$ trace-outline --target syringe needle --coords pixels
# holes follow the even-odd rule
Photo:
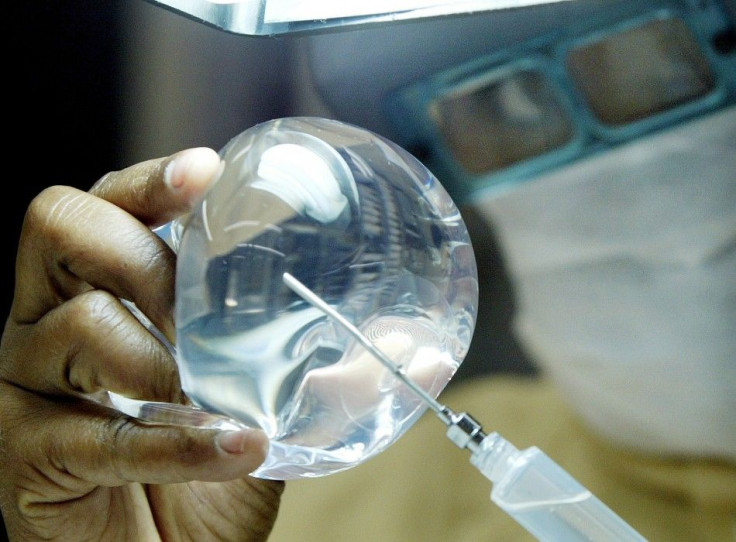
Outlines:
[[[474,452],[485,435],[479,423],[466,413],[457,413],[448,407],[438,402],[406,375],[402,368],[398,366],[383,353],[367,337],[342,315],[292,275],[287,272],[283,274],[283,280],[286,285],[305,300],[339,323],[360,342],[363,346],[432,409],[440,419],[447,427],[447,437],[460,448],[467,448]]]
[[[287,272],[283,274],[283,281],[289,288],[306,301],[323,312],[343,326],[353,336],[375,357],[444,420],[444,414],[448,409],[439,403],[407,376],[403,369],[394,363],[367,338],[359,329],[291,274]]]

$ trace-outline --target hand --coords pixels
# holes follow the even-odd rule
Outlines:
[[[150,229],[186,212],[210,182],[220,163],[212,149],[196,149],[108,174],[87,193],[64,186],[49,187],[34,199],[27,211],[17,255],[14,300],[0,346],[0,506],[11,540],[266,540],[275,520],[283,484],[247,476],[264,461],[269,441],[261,431],[222,432],[181,427],[145,425],[106,406],[105,389],[138,399],[184,403],[175,362],[166,348],[121,303],[120,298],[134,302],[170,340],[174,340],[173,314],[175,255]]]

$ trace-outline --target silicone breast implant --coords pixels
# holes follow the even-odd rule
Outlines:
[[[359,328],[375,345],[433,397],[437,397],[457,370],[469,347],[477,313],[478,287],[476,265],[467,230],[456,206],[435,177],[408,153],[391,142],[361,128],[321,118],[283,118],[257,125],[231,140],[221,152],[222,166],[218,179],[192,213],[179,226],[176,298],[177,356],[184,389],[197,406],[264,430],[271,439],[270,455],[253,476],[276,479],[322,476],[354,467],[393,444],[427,410],[420,400],[336,322],[292,292],[283,281],[284,272],[291,274]]]

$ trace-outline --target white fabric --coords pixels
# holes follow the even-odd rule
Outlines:
[[[481,198],[476,205],[495,226],[517,296],[516,332],[540,367],[561,386],[571,404],[599,432],[624,445],[660,453],[711,455],[736,459],[736,106],[586,159],[510,190]]]

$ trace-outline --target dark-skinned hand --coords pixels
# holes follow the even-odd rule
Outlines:
[[[107,406],[106,390],[139,399],[185,403],[175,362],[167,348],[136,319],[119,299],[131,300],[169,340],[174,341],[173,309],[176,256],[151,229],[187,212],[213,179],[220,162],[214,150],[201,148],[146,162],[106,175],[87,192],[64,186],[48,187],[31,202],[26,214],[17,255],[14,300],[0,346],[0,506],[11,541],[38,540],[91,541],[266,540],[275,520],[284,483],[248,476],[263,462],[269,443],[260,430],[222,431],[161,425],[146,425]]]

